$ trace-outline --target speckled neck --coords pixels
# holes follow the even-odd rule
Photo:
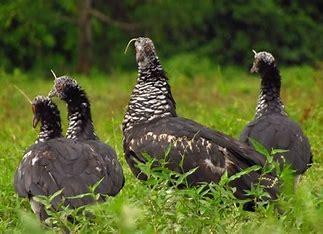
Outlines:
[[[66,137],[67,139],[84,140],[92,139],[94,140],[98,139],[95,132],[91,116],[90,104],[85,92],[77,85],[69,96],[66,100],[68,107],[68,112],[69,126],[67,130]]]
[[[39,131],[38,137],[35,143],[49,141],[47,140],[53,139],[58,137],[62,137],[62,131],[61,127],[60,118],[59,119],[55,121],[51,121],[43,120],[41,122],[40,133]]]
[[[157,57],[156,56],[149,65],[144,67],[138,65],[138,76],[137,83],[134,88],[131,95],[127,111],[124,118],[123,125],[123,131],[125,132],[131,129],[136,125],[142,123],[151,121],[157,118],[162,118],[167,117],[176,116],[176,104],[172,96],[170,87],[168,83],[168,79]]]
[[[255,118],[257,119],[268,113],[280,113],[283,115],[287,115],[284,109],[284,106],[282,102],[280,97],[281,79],[279,71],[277,67],[278,66],[274,66],[262,74],[261,75],[261,91],[259,96],[257,105]]]

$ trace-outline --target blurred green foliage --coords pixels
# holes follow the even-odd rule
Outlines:
[[[323,58],[323,17],[320,11],[323,7],[323,1],[281,0],[234,0],[230,1],[216,0],[193,1],[189,0],[126,0],[122,1],[114,0],[107,1],[99,0],[92,0],[92,8],[98,10],[110,18],[114,22],[107,23],[94,16],[90,19],[92,31],[92,69],[109,70],[113,68],[127,68],[135,62],[133,56],[124,56],[122,52],[128,40],[133,37],[140,36],[149,36],[154,40],[160,56],[167,57],[178,55],[184,56],[189,55],[208,59],[215,64],[236,64],[245,66],[250,63],[250,57],[251,49],[272,51],[282,63],[288,64],[309,63]],[[58,68],[62,70],[74,69],[78,59],[79,32],[83,26],[79,24],[80,12],[80,1],[72,0],[57,1],[51,0],[2,0],[0,7],[0,67],[10,71],[17,67],[24,70]],[[135,26],[126,29],[117,22],[125,22]]]

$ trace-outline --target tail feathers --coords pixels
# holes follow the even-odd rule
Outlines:
[[[259,184],[262,185],[265,191],[268,192],[271,198],[271,200],[276,200],[279,192],[279,181],[278,177],[275,176],[270,174],[266,174],[259,177]]]
[[[265,198],[265,197],[260,199],[263,200],[273,200],[277,199],[279,192],[279,181],[278,177],[272,174],[265,174],[263,175],[260,170],[255,170],[257,171],[250,171],[249,173],[245,174],[230,182],[231,186],[236,188],[236,190],[235,194],[237,198],[242,199],[253,199],[252,195],[248,193],[252,188],[260,184],[264,191],[268,193],[270,197]],[[234,168],[235,170],[228,171],[230,175],[233,175],[242,170],[241,168]]]
[[[276,176],[268,174],[266,175],[261,175],[257,172],[253,172],[251,173],[243,176],[234,182],[236,186],[237,184],[237,188],[241,187],[240,188],[241,193],[240,193],[238,188],[236,192],[236,196],[241,199],[251,199],[250,201],[244,204],[244,210],[250,211],[254,211],[256,206],[255,202],[257,201],[261,201],[276,200],[278,196],[279,192],[279,180]],[[247,192],[254,186],[256,186],[259,185],[263,188],[263,190],[269,194],[269,198],[268,196],[257,197],[256,199],[250,194]]]
[[[254,171],[244,175],[237,179],[231,182],[232,187],[236,187],[237,189],[235,195],[240,199],[254,199],[252,195],[247,192],[252,189],[252,187],[259,185],[263,188],[264,191],[268,193],[270,197],[262,197],[258,199],[261,200],[273,200],[277,199],[279,192],[279,179],[275,175],[269,174],[262,175],[259,171]]]

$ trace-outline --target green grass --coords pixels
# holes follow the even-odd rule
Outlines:
[[[201,198],[197,188],[182,190],[160,186],[154,189],[135,179],[124,159],[122,146],[121,123],[130,94],[136,80],[136,73],[125,73],[116,72],[111,75],[92,75],[90,79],[80,76],[75,77],[87,92],[92,102],[92,114],[97,132],[101,139],[114,147],[122,163],[126,179],[125,186],[118,196],[110,199],[106,203],[88,207],[97,217],[90,221],[85,218],[80,217],[79,223],[72,225],[71,230],[84,233],[103,232],[141,233],[174,232],[213,233],[217,232],[260,233],[305,233],[309,232],[318,233],[323,231],[323,175],[322,137],[323,133],[323,70],[315,70],[304,66],[282,69],[283,83],[282,97],[290,117],[300,124],[310,140],[314,157],[314,164],[303,178],[295,195],[280,199],[281,206],[285,212],[279,215],[272,207],[260,208],[254,213],[246,212],[232,202],[232,198],[224,191],[216,199]],[[166,63],[174,97],[177,103],[178,114],[196,121],[237,138],[247,122],[253,118],[259,87],[259,79],[238,68],[209,67],[206,63],[207,72],[199,70],[192,74],[176,63]],[[47,94],[53,82],[31,74],[24,75],[18,71],[12,75],[0,74],[0,120],[1,124],[0,139],[1,166],[0,175],[0,232],[40,233],[53,231],[41,226],[32,213],[28,203],[25,199],[18,198],[13,189],[13,176],[26,148],[33,143],[37,135],[37,130],[33,129],[31,124],[32,116],[31,107],[12,85],[16,84],[31,97],[40,94]],[[61,101],[54,99],[59,106],[66,130],[66,107]]]

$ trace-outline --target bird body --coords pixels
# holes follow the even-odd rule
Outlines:
[[[275,160],[279,161],[282,164],[290,164],[295,171],[296,169],[296,174],[303,174],[307,170],[309,166],[312,162],[312,156],[310,150],[310,146],[307,137],[303,133],[298,125],[287,117],[278,113],[273,113],[259,118],[249,123],[245,128],[240,137],[241,141],[246,143],[252,145],[249,138],[255,139],[259,142],[269,151],[273,149],[283,149],[288,151],[286,152],[274,155]]]
[[[19,196],[26,197],[32,200],[33,210],[41,212],[37,214],[42,220],[47,218],[46,213],[41,204],[39,204],[32,199],[35,196],[41,195],[48,196],[52,195],[59,190],[63,189],[62,193],[52,203],[54,209],[57,209],[59,204],[62,202],[61,195],[65,198],[88,193],[89,191],[89,186],[92,186],[99,181],[103,179],[96,192],[103,195],[108,194],[114,194],[113,185],[107,176],[109,169],[106,164],[98,154],[94,152],[90,145],[86,144],[82,144],[65,138],[55,138],[44,142],[40,142],[28,148],[17,170],[15,177],[15,188]],[[92,197],[87,196],[82,198],[72,199],[65,199],[64,205],[75,208],[95,202]],[[104,196],[100,196],[100,201],[104,200]]]
[[[62,137],[61,130],[60,116],[57,107],[49,98],[43,97],[37,97],[33,103],[34,118],[33,125],[35,128],[37,123],[41,122],[39,137],[34,144],[27,149],[22,160],[17,168],[14,179],[14,187],[19,196],[26,197],[30,200],[31,206],[33,210],[41,220],[45,220],[48,216],[43,205],[36,201],[34,197],[40,195],[49,196],[62,189],[62,193],[52,201],[52,208],[57,209],[60,203],[63,202],[62,197],[64,197],[64,205],[76,208],[94,202],[93,198],[87,197],[72,199],[68,199],[68,197],[89,193],[89,186],[92,186],[102,179],[96,190],[96,192],[102,195],[99,200],[103,201],[106,194],[113,195],[115,194],[113,183],[108,176],[110,168],[107,166],[105,161],[93,149],[90,144],[84,144],[68,139]]]
[[[274,157],[281,165],[290,164],[295,171],[297,176],[303,173],[310,167],[312,160],[312,155],[309,142],[307,138],[303,133],[299,125],[290,119],[285,111],[284,106],[280,98],[281,78],[279,71],[274,58],[269,52],[260,52],[255,54],[255,59],[252,71],[260,72],[261,80],[261,90],[256,110],[255,119],[248,124],[243,131],[240,137],[240,141],[251,146],[250,137],[256,140],[260,143],[269,151],[273,149],[280,149],[287,150],[287,152],[274,155]]]
[[[50,95],[56,95],[67,103],[69,124],[66,135],[66,138],[82,144],[89,145],[93,151],[105,162],[105,165],[108,170],[106,176],[110,179],[111,193],[108,195],[115,196],[121,190],[125,182],[121,165],[113,148],[108,145],[101,142],[95,132],[95,129],[92,120],[90,103],[84,90],[79,86],[75,80],[66,76],[55,78],[55,84]]]
[[[198,169],[192,174],[188,176],[188,181],[189,185],[197,185],[206,182],[218,182],[225,171],[231,176],[242,170],[254,165],[264,166],[266,161],[264,157],[255,152],[243,144],[239,144],[230,137],[203,126],[193,121],[179,117],[172,117],[153,120],[149,125],[143,123],[133,127],[133,128],[124,140],[124,145],[126,160],[135,176],[145,181],[146,177],[137,167],[137,161],[145,163],[144,152],[158,160],[167,159],[167,165],[170,169],[180,173],[184,173],[196,168]],[[253,172],[243,176],[234,184],[237,189],[236,196],[240,198],[247,198],[243,191],[251,188],[251,184],[259,183],[259,173]],[[272,188],[276,182],[274,178],[270,183],[262,181],[268,188]],[[270,191],[272,197],[275,197],[277,192],[274,188],[274,192]],[[170,146],[169,154],[164,154]]]
[[[138,38],[135,43],[137,60],[139,72],[136,86],[132,92],[128,107],[123,123],[123,146],[127,163],[136,177],[143,180],[146,179],[146,175],[143,174],[137,166],[137,162],[146,163],[143,155],[145,153],[158,160],[165,158],[165,152],[169,146],[171,148],[167,156],[167,166],[172,170],[183,173],[191,170],[197,168],[195,172],[188,176],[188,183],[191,185],[196,185],[202,182],[218,182],[226,170],[230,176],[251,166],[256,165],[264,166],[266,162],[265,157],[257,153],[251,148],[220,132],[212,130],[202,125],[190,120],[176,116],[176,105],[171,93],[167,77],[161,65],[155,52],[154,46],[151,40],[147,38]],[[277,181],[275,177],[269,175],[261,179],[260,172],[252,172],[242,176],[230,184],[237,188],[235,195],[240,198],[247,198],[245,190],[250,189],[253,184],[262,183],[271,196],[271,198],[275,198],[277,194]]]

